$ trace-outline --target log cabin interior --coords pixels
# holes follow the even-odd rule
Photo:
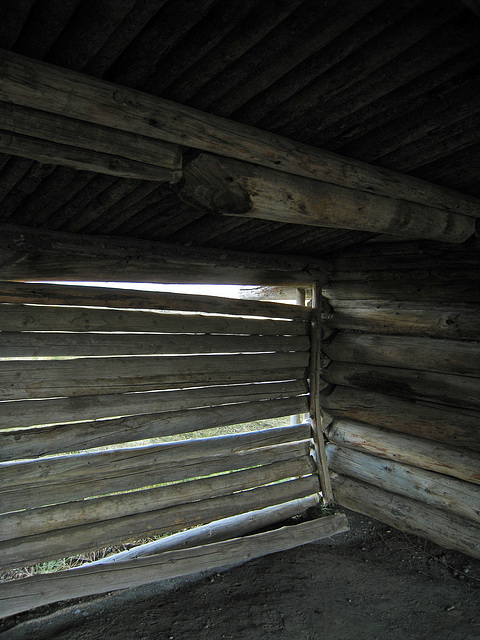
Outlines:
[[[174,535],[79,569],[0,583],[0,614],[6,616],[65,598],[110,591],[256,557],[346,530],[342,512],[275,528],[286,518],[332,502],[479,559],[480,555],[480,240],[480,2],[469,0],[17,0],[0,5],[0,346],[1,571],[168,532]],[[264,301],[68,285],[60,282],[240,284],[312,289],[312,308]],[[311,415],[301,424],[219,436],[186,437],[203,429],[292,415]],[[183,438],[170,442],[151,440],[181,434]]]

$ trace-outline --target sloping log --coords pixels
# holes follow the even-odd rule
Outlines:
[[[274,285],[304,285],[316,281],[325,282],[326,262],[295,256],[282,256],[180,246],[171,244],[98,236],[90,236],[47,231],[18,226],[1,224],[0,229],[0,277],[4,280],[58,280],[127,282]]]
[[[480,382],[478,378],[396,368],[338,362],[332,362],[322,373],[322,379],[330,383],[334,384],[390,394],[417,400],[431,400],[438,403],[467,408],[480,409]],[[411,366],[415,366],[414,361]]]
[[[391,282],[376,281],[360,282],[340,281],[324,285],[323,293],[333,307],[344,306],[344,301],[348,301],[346,306],[350,306],[353,301],[389,302],[398,301],[421,301],[426,307],[428,302],[437,303],[441,300],[443,304],[453,302],[478,304],[480,297],[480,282],[475,279],[463,279],[457,282],[451,282],[435,283],[427,279],[419,282],[410,282],[404,278],[403,282],[389,281]]]
[[[456,550],[473,557],[480,558],[480,529],[476,523],[459,517],[450,513],[430,506],[416,500],[385,491],[370,484],[340,476],[332,478],[335,499],[340,505],[386,523],[408,533],[426,538],[443,547]]]
[[[340,306],[335,302],[335,310],[324,315],[324,320],[331,328],[370,332],[391,335],[405,335],[420,336],[458,340],[480,340],[480,307],[479,303],[464,304],[460,302],[455,304],[416,302],[402,302],[398,303],[357,301],[348,306]],[[441,293],[438,299],[443,300]]]
[[[167,314],[154,311],[149,311],[64,307],[34,307],[26,305],[0,304],[0,331],[57,331],[80,332],[137,332],[186,334],[223,334],[230,335],[241,334],[264,335],[308,335],[309,326],[306,322],[193,314]]]
[[[52,504],[64,503],[158,485],[163,483],[184,481],[192,478],[268,464],[308,455],[310,444],[307,440],[300,443],[289,443],[226,454],[209,455],[208,451],[197,449],[197,457],[184,461],[169,449],[140,452],[130,448],[113,451],[116,455],[105,460],[97,453],[83,454],[87,458],[78,460],[78,456],[61,456],[55,459],[45,459],[37,462],[3,463],[2,474],[6,478],[0,490],[3,512],[34,508]],[[100,457],[98,470],[84,466],[97,462],[96,457]],[[132,466],[134,460],[137,466]]]
[[[240,382],[263,382],[269,380],[287,380],[305,378],[309,357],[309,352],[287,353],[218,355],[152,356],[75,358],[66,360],[30,361],[0,361],[0,400],[11,400],[27,398],[49,398],[56,397],[122,393],[151,390],[168,389],[206,384],[226,384],[236,379]]]
[[[393,337],[381,335],[360,333],[350,333],[341,330],[329,342],[323,341],[322,350],[331,360],[352,363],[367,364],[452,374],[463,376],[469,376],[480,377],[480,342],[463,342],[452,340],[424,338],[420,337],[398,336]]]
[[[363,191],[376,193],[471,215],[480,215],[478,201],[474,198],[414,178],[316,149],[257,129],[137,91],[92,78],[66,69],[62,69],[3,50],[0,59],[3,80],[0,92],[0,101],[31,108],[157,139],[231,157],[272,168],[280,171],[327,181]]]
[[[60,165],[79,170],[94,172],[129,179],[148,180],[156,182],[177,182],[181,175],[180,167],[177,171],[149,165],[121,157],[99,152],[93,152],[89,150],[15,134],[8,132],[0,131],[0,152],[34,160],[41,163]]]
[[[451,512],[463,518],[476,522],[480,525],[480,491],[470,483],[429,471],[396,461],[388,460],[360,451],[329,443],[326,448],[328,461],[330,469],[339,474],[372,484],[381,489],[402,495],[443,510]]]
[[[0,147],[5,153],[26,157],[43,162],[125,177],[149,180],[164,180],[174,182],[180,179],[182,166],[181,150],[179,146],[152,140],[146,137],[71,118],[1,102],[0,107],[0,120],[1,124]]]
[[[308,321],[310,314],[310,309],[289,304],[242,299],[226,298],[204,295],[181,294],[161,291],[148,291],[125,289],[117,289],[109,287],[93,287],[52,284],[36,284],[3,282],[0,291],[0,303],[51,305],[67,305],[89,307],[175,311],[188,311],[198,313],[205,313],[250,316],[259,316],[267,318],[282,318]]]
[[[122,418],[84,422],[76,424],[66,424],[28,429],[12,429],[0,432],[0,461],[25,459],[71,451],[75,451],[139,440],[173,435],[251,421],[286,416],[296,413],[305,413],[308,409],[308,396],[299,396],[280,399],[248,402],[221,406],[160,413]],[[291,428],[298,429],[297,440],[310,438],[310,425],[305,424]],[[271,430],[267,429],[261,433],[271,436]],[[281,433],[283,428],[275,428],[275,433]]]
[[[147,584],[163,579],[176,577],[245,561],[280,551],[282,551],[348,530],[348,525],[344,514],[339,514],[246,537],[194,547],[194,549],[170,551],[163,554],[131,560],[127,563],[102,567],[83,568],[76,571],[33,577],[20,582],[6,583],[0,586],[0,614],[4,617],[63,599],[83,596]]]
[[[136,558],[160,554],[178,549],[184,549],[229,539],[233,536],[239,537],[255,531],[259,531],[298,515],[302,514],[319,503],[319,495],[313,495],[263,509],[222,519],[150,542],[132,548],[80,566],[85,569],[95,566],[122,563]]]
[[[289,397],[308,393],[306,381],[301,380],[288,382],[203,387],[182,390],[124,394],[109,394],[98,396],[92,395],[58,399],[5,401],[2,406],[2,414],[0,418],[0,428],[21,427],[105,418],[138,415],[166,411],[181,410],[235,403]]]
[[[195,525],[265,507],[314,494],[319,491],[318,477],[309,476],[296,480],[292,480],[218,497],[152,511],[99,522],[42,533],[0,543],[0,570],[5,570],[33,563],[55,559],[122,542],[135,541],[149,536],[176,532]]]
[[[302,456],[265,464],[244,470],[227,469],[231,472],[206,478],[189,480],[164,486],[85,500],[81,500],[34,509],[30,507],[23,511],[0,515],[0,540],[5,540],[43,533],[49,531],[122,517],[137,513],[146,513],[153,510],[215,497],[249,489],[286,479],[311,475],[316,469],[315,464],[310,456]],[[205,473],[209,472],[207,464]]]
[[[457,478],[473,484],[480,484],[480,453],[437,443],[428,440],[377,428],[367,424],[351,420],[334,420],[326,431],[328,439],[337,444],[396,461]]]
[[[261,352],[308,352],[310,342],[308,336],[221,335],[201,334],[194,335],[182,334],[127,334],[28,332],[15,332],[1,331],[0,336],[0,358],[27,358],[69,356],[90,356],[192,354],[248,353]]]
[[[202,154],[185,167],[184,173],[184,185],[178,196],[186,203],[214,213],[272,220],[278,222],[348,229],[378,233],[393,233],[408,237],[422,237],[453,242],[463,242],[473,235],[475,226],[473,218],[426,206],[367,193],[297,176],[289,176],[273,170],[234,160]]]
[[[421,403],[385,394],[338,386],[328,395],[322,395],[321,407],[334,417],[356,420],[373,425],[459,447],[480,451],[480,412],[472,410],[453,408],[432,403]]]

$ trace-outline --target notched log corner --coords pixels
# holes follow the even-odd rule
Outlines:
[[[178,195],[183,202],[211,213],[234,215],[241,215],[249,212],[253,207],[253,203],[247,191],[239,184],[235,182],[235,178],[227,171],[222,169],[221,162],[202,154],[184,168],[184,177]]]

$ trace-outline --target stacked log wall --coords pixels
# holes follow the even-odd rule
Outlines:
[[[4,571],[118,544],[128,543],[277,505],[279,520],[284,516],[280,504],[311,497],[318,502],[319,479],[312,451],[311,426],[305,424],[227,435],[197,434],[205,429],[308,412],[309,401],[308,370],[310,355],[310,310],[293,305],[172,294],[57,285],[4,283],[0,288],[0,474],[0,569]]]
[[[480,241],[473,240],[459,246],[422,242],[369,243],[342,253],[333,262],[329,283],[324,287],[322,356],[324,388],[322,394],[323,428],[327,438],[327,451],[335,500],[340,504],[447,547],[480,558],[480,358]]]

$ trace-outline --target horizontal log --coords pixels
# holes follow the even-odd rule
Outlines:
[[[0,516],[0,540],[7,540],[85,524],[103,521],[165,508],[250,489],[286,479],[311,475],[315,470],[315,465],[311,456],[302,456],[251,468],[200,479],[196,479],[160,487],[87,500],[81,500],[36,509],[32,508]]]
[[[25,158],[42,163],[69,167],[78,170],[88,171],[128,179],[147,180],[157,182],[177,182],[181,176],[181,168],[174,171],[170,169],[147,164],[119,156],[57,143],[28,136],[19,135],[8,131],[0,130],[0,152]]]
[[[329,274],[330,282],[366,282],[370,281],[375,282],[381,282],[389,285],[393,283],[403,283],[407,277],[409,283],[423,286],[426,281],[430,281],[438,287],[440,285],[449,286],[450,282],[454,281],[459,282],[463,280],[474,281],[478,279],[480,274],[480,266],[478,262],[474,265],[469,264],[468,255],[464,264],[449,269],[447,265],[433,267],[431,270],[422,269],[420,264],[415,265],[413,260],[409,269],[407,260],[404,269],[399,268],[395,270],[386,266],[384,270],[371,270],[373,271],[360,270],[360,265],[353,271],[343,271],[333,272]]]
[[[329,341],[322,341],[322,351],[333,361],[368,364],[426,371],[478,377],[480,376],[480,342],[463,342],[451,340],[404,336],[389,336],[373,334],[351,333],[340,331]]]
[[[475,303],[471,305],[459,303],[454,304],[434,303],[430,304],[426,302],[390,303],[386,302],[372,303],[361,301],[348,306],[337,306],[334,312],[325,314],[324,320],[331,328],[344,329],[391,335],[405,335],[420,336],[458,340],[480,340],[480,324],[478,320],[480,309]]]
[[[300,396],[275,400],[256,401],[211,408],[203,408],[113,419],[15,430],[0,431],[0,461],[25,459],[72,451],[76,451],[145,439],[175,435],[228,425],[279,417],[308,412],[308,396]],[[298,440],[309,438],[309,424],[291,428],[299,429],[296,436]],[[278,432],[278,429],[268,429],[262,433]]]
[[[7,401],[2,404],[2,414],[0,418],[0,429],[40,425],[136,415],[140,415],[177,410],[182,410],[233,403],[273,399],[309,393],[305,380],[289,382],[241,385],[216,386],[194,389],[126,394],[96,395],[44,400],[31,400]]]
[[[161,463],[173,465],[188,461],[197,461],[199,457],[227,457],[231,454],[307,440],[311,437],[309,424],[303,424],[290,427],[280,427],[243,433],[191,439],[179,441],[89,452],[81,452],[70,455],[45,457],[40,460],[29,460],[12,463],[2,464],[5,480],[2,487],[14,489],[22,483],[26,486],[48,484],[55,480],[60,483],[61,478],[66,479],[73,474],[76,478],[93,479],[103,470],[105,475],[118,466],[124,470],[129,469],[132,474],[140,465],[146,465],[150,469]],[[188,475],[182,475],[171,480],[188,478]],[[185,473],[181,470],[174,473]]]
[[[181,532],[113,554],[100,559],[80,566],[85,569],[106,564],[118,564],[137,558],[159,554],[178,549],[184,549],[238,537],[267,528],[304,513],[309,509],[318,505],[320,497],[316,494],[263,509],[222,519]]]
[[[3,282],[0,292],[0,303],[51,305],[70,305],[84,307],[95,307],[129,309],[138,309],[162,311],[186,311],[198,313],[206,313],[290,319],[308,321],[312,310],[297,305],[244,299],[225,298],[205,295],[197,295],[159,291],[147,291],[106,287],[81,286],[52,284],[39,284]]]
[[[405,369],[400,369],[370,365],[333,362],[322,372],[322,378],[329,383],[371,391],[395,395],[416,400],[429,400],[442,404],[476,409],[480,409],[480,382],[478,378]]]
[[[33,382],[27,382],[25,387],[13,385],[11,389],[5,389],[2,400],[42,399],[60,397],[68,397],[108,395],[151,391],[172,390],[185,390],[202,386],[213,386],[229,384],[259,384],[269,382],[275,382],[306,379],[308,375],[307,367],[297,368],[264,370],[232,371],[205,373],[168,374],[137,376],[132,377],[114,376],[110,379],[106,377],[97,377],[92,380],[84,379],[82,375],[55,382],[49,373],[47,381],[40,377],[40,372],[35,373]],[[117,360],[117,365],[120,369],[123,363]]]
[[[335,499],[340,505],[381,521],[408,533],[431,540],[442,547],[455,550],[476,558],[480,558],[480,530],[477,524],[445,511],[423,504],[416,500],[379,489],[373,485],[340,476],[332,478]]]
[[[356,420],[395,431],[429,439],[449,445],[480,451],[480,413],[476,411],[449,407],[432,403],[420,403],[385,394],[336,386],[332,393],[321,398],[321,407],[335,417]]]
[[[164,452],[136,452],[131,449],[117,451],[117,456],[109,460],[110,466],[105,467],[104,460],[100,459],[98,471],[91,468],[85,468],[85,460],[64,460],[69,456],[59,457],[58,464],[49,465],[50,459],[31,465],[19,463],[2,469],[5,480],[0,491],[3,513],[25,509],[30,509],[112,494],[158,485],[169,482],[181,482],[193,478],[269,464],[309,454],[310,444],[307,440],[300,443],[288,443],[244,451],[236,451],[226,455],[209,455],[209,452],[200,450],[195,458],[184,461],[180,458],[169,457]],[[36,470],[36,466],[41,477],[32,476]],[[92,457],[88,462],[93,463],[98,461]],[[61,478],[62,466],[65,476]],[[132,466],[134,460],[138,466]]]
[[[480,484],[480,453],[457,447],[441,444],[422,438],[397,433],[352,420],[336,419],[326,430],[326,434],[329,440],[337,444],[396,461],[456,478],[475,484]]]
[[[192,314],[161,313],[154,311],[143,311],[65,307],[46,307],[11,304],[0,304],[0,331],[53,331],[86,332],[112,332],[199,333],[272,335],[308,335],[308,323],[295,321],[251,318],[241,318]]]
[[[0,228],[0,277],[4,280],[32,280],[173,283],[264,285],[305,285],[314,281],[325,282],[326,262],[307,257],[285,256],[203,248],[194,248],[171,244],[113,237],[80,235],[2,224]]]
[[[204,354],[271,352],[301,352],[309,350],[309,336],[292,336],[218,335],[202,334],[198,335],[180,334],[166,334],[144,335],[77,333],[33,332],[0,332],[0,358],[28,358],[70,356],[112,356],[117,355]]]
[[[456,282],[435,283],[428,280],[412,283],[404,280],[403,282],[392,282],[386,283],[379,281],[358,282],[340,281],[323,286],[323,293],[333,307],[343,306],[341,301],[371,301],[375,302],[390,301],[421,301],[426,307],[428,302],[440,303],[444,304],[453,302],[478,304],[480,297],[480,282],[476,280],[463,280]]]
[[[231,382],[253,382],[271,380],[289,380],[305,377],[309,358],[309,352],[293,353],[175,356],[145,356],[104,358],[98,357],[40,361],[0,361],[0,401],[27,398],[43,398],[120,393],[214,384],[225,384]]]
[[[336,271],[356,269],[358,264],[365,264],[369,270],[378,268],[383,269],[395,269],[402,264],[404,259],[412,261],[413,265],[418,258],[418,264],[428,264],[428,270],[441,264],[454,266],[463,264],[463,256],[472,259],[474,263],[478,265],[478,250],[480,246],[479,238],[472,238],[462,246],[454,245],[447,246],[442,243],[422,240],[399,242],[386,241],[378,242],[370,242],[356,245],[343,249],[340,255],[336,256],[333,262]],[[432,260],[436,261],[434,263],[428,262]],[[374,265],[378,262],[378,267]]]
[[[33,138],[48,148],[48,142],[89,151],[93,154],[104,156],[116,156],[124,160],[129,159],[148,166],[166,169],[177,173],[180,179],[182,166],[182,156],[180,147],[142,136],[76,119],[56,115],[46,112],[1,102],[0,107],[0,119],[2,123],[2,130],[19,136]],[[15,155],[22,155],[12,148],[9,152]],[[55,163],[53,156],[50,162]],[[149,179],[146,175],[143,179]]]
[[[289,175],[270,169],[235,160],[202,154],[185,167],[183,187],[178,196],[187,204],[215,213],[270,220],[277,222],[347,229],[377,233],[393,233],[408,237],[419,237],[452,242],[463,242],[474,234],[475,219],[424,205],[372,194],[302,177]]]
[[[4,80],[0,92],[0,100],[117,129],[238,159],[294,174],[340,184],[346,187],[439,207],[470,215],[479,215],[478,201],[474,198],[418,179],[310,147],[267,132],[131,89],[92,78],[66,69],[62,69],[3,50],[0,61]]]
[[[182,576],[249,560],[272,553],[283,551],[349,530],[344,513],[241,538],[198,546],[192,549],[170,551],[163,554],[106,567],[80,568],[74,571],[38,576],[15,582],[0,584],[0,615],[4,617],[64,599],[78,597],[147,584],[163,579]]]
[[[437,473],[392,460],[388,460],[360,451],[329,443],[326,448],[329,468],[333,472],[372,484],[381,489],[411,498],[439,509],[453,513],[465,519],[480,523],[480,493],[476,487],[469,483]]]
[[[115,544],[137,541],[150,536],[176,532],[195,525],[304,497],[317,493],[319,489],[318,479],[314,476],[297,479],[219,497],[152,511],[123,517],[59,530],[3,542],[0,543],[0,571],[88,551]]]

